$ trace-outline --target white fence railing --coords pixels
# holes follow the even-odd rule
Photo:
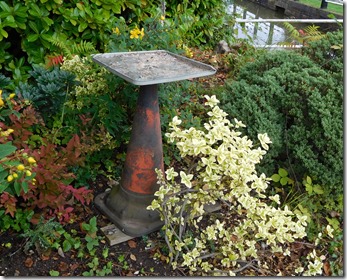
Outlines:
[[[343,19],[236,19],[236,22],[239,23],[245,23],[264,22],[274,23],[277,22],[288,22],[307,23],[330,23],[343,22]]]

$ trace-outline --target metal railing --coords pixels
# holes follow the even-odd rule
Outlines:
[[[236,19],[236,22],[239,23],[246,23],[265,22],[273,23],[278,22],[287,22],[306,23],[332,23],[343,22],[343,19]]]

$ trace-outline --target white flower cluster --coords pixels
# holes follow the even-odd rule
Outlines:
[[[240,264],[258,258],[257,242],[265,243],[272,252],[281,252],[289,256],[291,251],[282,249],[284,244],[305,237],[306,216],[299,216],[290,211],[286,206],[282,209],[271,206],[263,200],[267,198],[279,205],[279,195],[268,197],[265,194],[270,179],[263,174],[258,176],[255,168],[266,152],[271,141],[266,133],[258,136],[261,146],[255,149],[251,140],[235,130],[239,127],[244,127],[243,123],[235,119],[233,124],[226,118],[227,114],[217,106],[219,102],[215,96],[204,96],[207,100],[206,104],[212,108],[208,113],[209,119],[204,125],[205,131],[192,128],[182,130],[179,126],[181,122],[178,117],[174,117],[170,125],[171,132],[166,134],[170,142],[175,142],[180,152],[181,156],[195,159],[197,172],[187,173],[183,171],[177,172],[172,168],[166,170],[165,175],[158,171],[158,182],[161,188],[155,193],[157,197],[147,209],[158,210],[164,222],[165,237],[170,251],[169,256],[173,269],[178,266],[187,267],[192,271],[199,270],[206,274],[221,275],[235,275],[235,271],[240,271]],[[230,213],[239,219],[231,226],[217,218],[213,223],[203,227],[199,223],[205,213],[205,205],[214,205],[219,202],[224,202],[229,208]],[[313,263],[309,268],[309,274],[315,272],[319,274],[320,265]],[[213,257],[214,262],[209,261]]]
[[[104,68],[102,68],[98,71],[93,70],[92,65],[88,64],[89,58],[80,58],[77,54],[69,60],[65,59],[61,69],[67,71],[76,75],[76,80],[81,83],[75,87],[75,101],[71,102],[67,101],[67,105],[74,109],[80,110],[83,106],[87,106],[90,104],[85,104],[85,96],[96,95],[104,93],[108,90],[106,81],[104,77],[107,70]]]

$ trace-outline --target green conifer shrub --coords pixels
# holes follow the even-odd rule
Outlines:
[[[267,133],[273,143],[259,169],[270,176],[281,165],[291,172],[292,177],[300,179],[305,174],[310,174],[318,180],[330,191],[337,193],[342,193],[343,169],[343,86],[342,81],[337,78],[341,75],[334,75],[334,66],[328,71],[307,57],[294,52],[282,51],[273,51],[261,55],[253,62],[247,64],[241,69],[235,81],[229,81],[226,86],[226,90],[220,95],[221,106],[232,118],[236,117],[247,125],[247,133],[253,141],[258,133]]]
[[[316,63],[326,70],[332,75],[336,77],[341,83],[343,79],[343,31],[336,31],[334,32],[328,32],[325,37],[318,41],[314,41],[310,42],[308,47],[303,48],[303,54],[308,56]]]

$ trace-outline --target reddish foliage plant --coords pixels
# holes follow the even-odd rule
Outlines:
[[[42,144],[36,147],[29,141],[31,136],[34,134],[33,127],[38,126],[44,127],[43,121],[32,106],[26,106],[22,108],[14,101],[12,110],[18,110],[20,114],[11,114],[4,122],[0,122],[0,127],[4,129],[10,128],[14,130],[9,140],[21,151],[31,155],[36,161],[36,166],[32,168],[36,181],[30,182],[27,192],[21,191],[19,198],[14,196],[5,191],[0,195],[0,209],[5,208],[7,213],[13,217],[15,212],[18,207],[35,210],[35,214],[32,222],[38,221],[39,216],[43,214],[46,218],[57,217],[61,223],[68,222],[75,217],[73,210],[77,203],[84,205],[88,204],[92,201],[93,197],[92,191],[85,187],[75,188],[71,185],[76,176],[70,171],[71,167],[83,165],[84,156],[81,151],[83,148],[78,135],[73,135],[69,142],[64,146],[60,146],[50,143],[48,139],[40,135]]]

